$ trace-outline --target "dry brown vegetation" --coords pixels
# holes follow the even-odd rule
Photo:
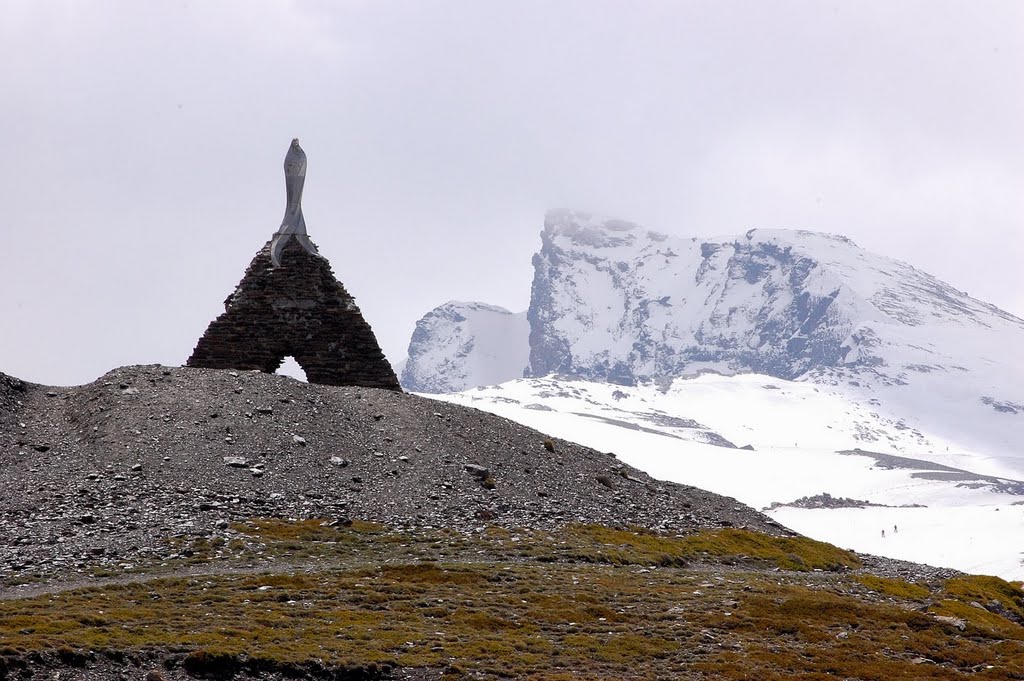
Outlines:
[[[416,667],[443,670],[450,676],[525,678],[892,679],[1024,679],[1024,594],[1018,585],[987,577],[962,577],[932,584],[915,584],[859,573],[855,554],[803,538],[775,538],[733,529],[680,537],[593,526],[573,526],[560,533],[491,529],[470,536],[441,531],[398,532],[365,523],[333,528],[322,521],[266,520],[236,525],[248,538],[230,555],[240,560],[254,541],[269,555],[300,562],[278,571],[167,578],[87,588],[0,603],[0,637],[7,657],[48,649],[72,658],[83,651],[169,654],[189,671],[229,673],[243,663],[273,666],[311,664],[358,668]],[[223,547],[209,547],[192,558],[230,566]]]

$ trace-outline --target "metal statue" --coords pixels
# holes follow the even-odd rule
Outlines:
[[[281,264],[281,255],[288,240],[293,237],[310,254],[319,255],[316,247],[308,238],[301,208],[301,200],[306,171],[306,155],[300,146],[297,138],[292,141],[284,162],[287,202],[285,214],[280,227],[274,235],[271,246],[271,257],[273,265],[278,268]]]

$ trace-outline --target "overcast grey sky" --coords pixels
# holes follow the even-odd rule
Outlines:
[[[283,158],[292,137],[299,137],[309,157],[304,207],[309,233],[357,301],[393,363],[403,358],[415,320],[448,299],[477,300],[525,310],[543,215],[550,206],[598,211],[686,237],[739,233],[753,227],[811,229],[845,234],[866,248],[908,261],[979,297],[1024,317],[1024,2],[987,0],[507,1],[438,2],[237,0],[179,2],[0,0],[0,128],[5,134],[0,176],[3,240],[0,371],[52,385],[86,382],[116,366],[132,363],[182,364],[258,250],[279,225],[284,206]]]

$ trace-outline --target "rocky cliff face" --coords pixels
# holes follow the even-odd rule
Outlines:
[[[582,213],[552,212],[546,218],[541,250],[533,257],[535,272],[530,309],[530,376],[560,374],[630,385],[639,380],[683,376],[709,370],[725,373],[758,372],[792,380],[813,373],[861,373],[865,379],[899,384],[908,373],[938,364],[952,371],[966,349],[952,338],[971,334],[974,344],[1006,348],[1010,337],[1024,341],[1024,321],[969,296],[909,265],[864,251],[844,237],[800,231],[752,230],[741,236],[712,239],[689,239],[667,236],[621,220],[601,220]]]
[[[457,392],[474,386],[496,384],[522,377],[529,358],[528,334],[529,328],[525,312],[513,313],[503,308],[482,303],[451,301],[432,310],[418,321],[409,348],[409,356],[401,376],[402,387],[413,392],[434,393]]]

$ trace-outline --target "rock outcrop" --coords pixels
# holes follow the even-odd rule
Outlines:
[[[286,356],[292,356],[303,369],[309,382],[330,385],[344,385],[401,390],[395,373],[385,358],[369,325],[363,317],[353,298],[335,277],[327,260],[304,250],[296,241],[291,241],[282,249],[282,267],[273,267],[270,242],[257,253],[235,291],[225,302],[226,311],[210,324],[187,363],[191,367],[222,369],[258,370],[273,374]]]
[[[418,321],[408,349],[408,359],[401,377],[403,387],[413,392],[434,393],[456,392],[479,385],[492,385],[522,377],[529,358],[529,326],[525,312],[513,313],[503,308],[482,303],[451,301],[430,311]]]
[[[20,400],[20,396],[26,389],[26,384],[19,379],[14,378],[0,372],[0,427],[8,426],[14,422],[14,415]]]

